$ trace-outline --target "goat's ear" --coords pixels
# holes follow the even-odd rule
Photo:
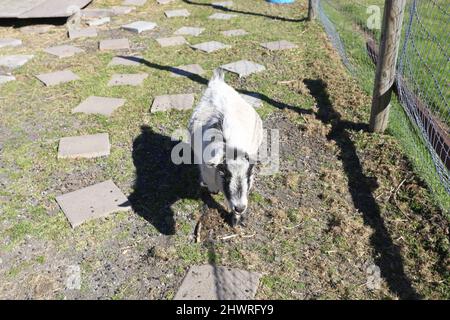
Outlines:
[[[203,156],[205,161],[206,165],[214,167],[216,167],[221,163],[223,163],[225,154],[224,148],[224,144],[221,142],[213,142],[206,148],[205,148]]]

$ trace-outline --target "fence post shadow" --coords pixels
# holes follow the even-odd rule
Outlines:
[[[417,293],[405,273],[402,258],[399,247],[394,244],[392,239],[381,215],[380,208],[373,195],[373,190],[376,183],[364,174],[362,165],[357,154],[355,145],[352,140],[347,130],[362,129],[363,127],[354,123],[342,120],[340,114],[334,108],[329,96],[326,83],[321,79],[305,79],[304,82],[310,93],[316,101],[318,108],[316,118],[325,124],[331,125],[331,130],[326,139],[334,141],[339,148],[339,157],[343,164],[344,170],[348,178],[348,188],[354,205],[357,210],[362,213],[364,222],[373,229],[373,234],[371,237],[371,244],[375,251],[373,257],[376,265],[381,269],[381,275],[385,280],[390,290],[402,299],[417,299],[421,298]]]

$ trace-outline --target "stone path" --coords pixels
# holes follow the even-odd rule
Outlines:
[[[110,148],[109,135],[106,133],[99,134],[71,137],[65,137],[60,139],[58,151],[58,159],[65,159],[70,158],[74,159],[79,158],[92,158],[104,156],[108,156],[110,153]]]
[[[142,57],[134,56],[115,56],[117,57],[113,57],[113,58],[108,65],[109,66],[115,66],[119,65],[128,66],[138,66],[142,64],[143,63],[143,59]]]
[[[101,51],[110,50],[128,50],[130,49],[129,40],[125,38],[120,38],[122,39],[115,39],[101,40],[99,43],[99,48]]]
[[[214,14],[208,17],[209,19],[220,20],[229,20],[233,18],[237,17],[237,15],[231,14],[218,13],[214,13]]]
[[[208,53],[210,53],[223,49],[230,48],[231,46],[223,44],[223,43],[216,41],[209,41],[211,42],[206,42],[194,45],[191,45],[192,48]]]
[[[90,37],[97,37],[97,30],[93,27],[88,27],[88,28],[69,30],[68,34],[70,39],[74,39]]]
[[[180,45],[187,44],[187,42],[185,38],[181,36],[173,36],[175,37],[159,38],[155,40],[158,42],[161,47],[165,47],[176,46]]]
[[[0,56],[0,69],[2,69],[13,70],[22,66],[25,64],[35,56],[33,55],[8,55],[6,56]]]
[[[75,74],[69,70],[61,70],[63,71],[59,71],[41,74],[37,75],[36,77],[47,86],[54,86],[60,84],[78,80],[81,79]]]
[[[139,34],[140,33],[145,31],[154,30],[152,29],[156,28],[157,24],[152,22],[146,21],[138,21],[125,25],[122,26],[123,29],[134,32]]]
[[[192,64],[188,65],[185,65],[172,68],[171,76],[174,77],[181,77],[195,75],[201,75],[205,73],[204,69],[201,66],[197,64]]]
[[[190,12],[186,9],[180,9],[176,10],[173,10],[165,11],[165,14],[167,18],[182,17],[188,17],[190,16]]]
[[[9,47],[14,47],[22,45],[22,41],[20,39],[6,38],[2,38],[4,39],[0,39],[0,48]]]
[[[114,74],[111,79],[108,83],[107,85],[110,86],[121,86],[125,85],[136,86],[140,86],[148,76],[148,74],[144,73],[140,73],[138,74]]]
[[[123,105],[126,101],[125,99],[105,97],[90,96],[71,111],[74,113],[97,114],[107,116],[111,116],[114,111]]]
[[[60,58],[70,57],[76,54],[85,52],[84,50],[74,46],[68,45],[60,45],[62,46],[58,46],[50,47],[43,50],[48,53],[56,56]]]
[[[164,95],[155,97],[151,109],[151,113],[162,111],[166,111],[174,109],[177,110],[185,110],[192,109],[194,101],[194,94],[177,94],[175,95]]]
[[[194,27],[182,27],[176,31],[175,32],[174,34],[177,35],[185,35],[198,36],[205,30],[204,28]]]
[[[272,42],[262,43],[261,46],[267,49],[274,51],[281,50],[285,50],[297,48],[298,46],[295,44],[285,40],[279,40],[281,41],[276,41]]]
[[[101,18],[91,19],[87,21],[87,24],[90,26],[100,26],[104,24],[109,23],[111,21],[110,17],[103,17]]]
[[[234,29],[236,30],[230,30],[224,31],[223,30],[222,35],[229,37],[238,36],[243,36],[248,34],[248,32],[242,29]]]
[[[239,61],[220,66],[222,68],[228,71],[235,73],[239,75],[239,77],[245,77],[251,75],[251,74],[263,71],[267,68],[259,64],[246,60],[242,60],[240,61]]]

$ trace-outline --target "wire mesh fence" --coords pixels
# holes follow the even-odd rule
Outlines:
[[[450,191],[450,112],[448,100],[450,94],[449,69],[449,34],[448,26],[450,11],[450,2],[446,0],[407,0],[402,31],[400,50],[397,64],[396,87],[402,109],[395,112],[393,122],[390,128],[395,136],[399,137],[404,148],[432,190],[442,195],[448,202]],[[339,53],[344,63],[352,74],[357,77],[364,89],[371,95],[375,76],[375,63],[377,58],[385,0],[319,0],[318,16],[331,41]]]

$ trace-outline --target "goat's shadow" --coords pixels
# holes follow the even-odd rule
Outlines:
[[[180,199],[189,199],[202,200],[206,207],[218,209],[223,217],[227,217],[225,209],[213,199],[207,191],[200,187],[198,166],[194,164],[175,164],[171,158],[172,149],[181,141],[172,141],[171,137],[160,134],[154,131],[148,126],[142,126],[140,135],[133,142],[132,156],[135,169],[135,179],[132,192],[128,198],[134,212],[148,221],[161,233],[167,235],[175,235],[176,227],[176,222],[171,206]],[[186,144],[184,150],[189,150],[192,159],[192,152]]]

